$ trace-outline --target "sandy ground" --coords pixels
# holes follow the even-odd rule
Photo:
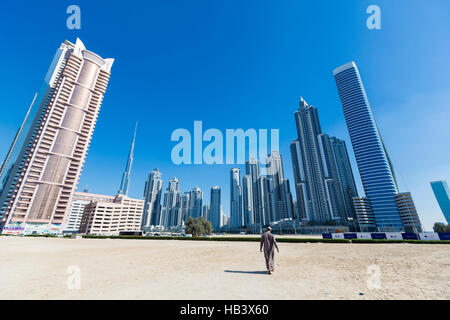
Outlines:
[[[450,245],[398,244],[336,244],[314,243],[280,243],[280,254],[276,255],[276,271],[271,275],[266,275],[263,255],[259,251],[259,243],[157,240],[85,239],[68,239],[0,237],[0,299],[7,299],[324,299],[450,299]],[[76,289],[76,269],[80,272],[80,288]]]

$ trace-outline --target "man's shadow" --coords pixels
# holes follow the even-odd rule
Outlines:
[[[267,274],[267,271],[246,271],[230,270],[225,270],[223,271],[229,273],[233,273],[250,274]]]

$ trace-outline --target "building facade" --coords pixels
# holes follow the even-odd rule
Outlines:
[[[369,199],[365,197],[354,197],[353,200],[355,210],[356,220],[358,225],[361,232],[372,232],[376,231],[375,217],[372,209],[371,204]]]
[[[93,133],[100,108],[109,80],[113,59],[104,59],[87,49],[78,38],[75,44],[65,41],[57,51],[39,92],[20,133],[13,143],[6,162],[2,166],[0,181],[0,213],[3,225],[28,224],[44,225],[50,224],[62,227],[65,216],[69,214],[72,196],[76,189]]]
[[[128,195],[128,193],[130,182],[130,178],[133,160],[134,149],[136,136],[137,124],[136,122],[136,124],[132,141],[130,148],[129,154],[127,160],[126,166],[122,176],[120,187],[118,193],[120,195]]]
[[[144,204],[144,200],[130,198],[124,195],[116,195],[112,201],[97,201],[91,202],[85,206],[84,212],[80,228],[80,233],[96,235],[119,235],[120,231],[139,231],[141,227],[141,221]]]
[[[84,212],[85,206],[92,202],[100,201],[101,202],[113,202],[115,198],[114,196],[95,194],[84,192],[75,192],[71,200],[71,205],[69,213],[66,217],[63,226],[63,232],[68,233],[75,233],[79,232]]]
[[[350,62],[337,68],[333,72],[343,110],[361,178],[365,194],[370,202],[378,230],[384,232],[395,232],[404,231],[405,227],[404,228],[395,197],[398,193],[398,189],[392,165],[374,118],[359,71],[354,62]]]
[[[243,213],[242,202],[242,196],[241,179],[240,168],[232,168],[230,171],[230,211],[231,227],[240,227],[245,225]]]
[[[411,193],[407,192],[402,192],[404,193],[399,193],[395,195],[395,199],[398,210],[405,230],[405,232],[419,233],[423,232],[423,229],[412,198]]]
[[[447,224],[450,224],[450,190],[448,186],[446,181],[435,181],[430,183],[435,196],[437,200],[443,214],[447,222]]]
[[[274,211],[273,215],[276,221],[284,219],[291,219],[295,218],[293,204],[293,200],[289,184],[289,180],[284,178],[284,173],[283,169],[282,158],[278,151],[272,151],[266,159],[267,171],[267,177],[270,181],[270,190],[265,194],[274,202],[270,205],[273,207]],[[272,193],[269,197],[268,193]]]
[[[175,177],[169,180],[169,184],[164,194],[164,198],[163,203],[159,225],[164,227],[169,228],[181,225],[181,211],[180,209],[181,199],[179,187],[179,180]]]
[[[190,202],[189,212],[188,217],[198,218],[202,216],[203,202],[203,193],[199,187],[194,187],[190,192],[190,198],[189,202]]]
[[[249,225],[254,223],[254,203],[253,190],[252,177],[249,175],[244,175],[243,179],[242,180],[242,191],[243,211],[244,225]]]
[[[291,143],[291,157],[293,166],[297,203],[297,210],[300,220],[312,221],[320,223],[331,221],[347,224],[348,218],[355,216],[352,198],[357,194],[350,163],[344,141],[323,133],[320,124],[317,108],[307,104],[305,100],[301,97],[299,110],[295,112],[295,116],[298,138]]]
[[[157,226],[160,222],[161,208],[162,186],[163,182],[161,173],[158,169],[154,169],[149,175],[148,179],[145,184],[144,195],[144,205],[142,223],[142,230],[149,230],[151,226]]]
[[[210,199],[210,215],[211,219],[209,219],[211,222],[213,230],[218,230],[222,225],[222,218],[221,197],[221,188],[218,186],[214,186],[211,188]]]

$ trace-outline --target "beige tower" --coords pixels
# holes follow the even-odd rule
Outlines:
[[[8,176],[3,177],[3,184],[0,189],[0,204],[3,217],[2,222],[6,225],[20,225],[25,228],[30,224],[38,227],[50,224],[61,226],[70,208],[70,202],[79,180],[103,98],[108,84],[113,59],[105,59],[86,49],[78,38],[75,44],[65,41],[58,49],[37,100],[39,104],[33,113],[28,133],[24,138],[16,161],[10,164]]]

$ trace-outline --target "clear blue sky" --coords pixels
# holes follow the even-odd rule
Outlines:
[[[2,115],[0,119],[0,157],[3,158],[34,94],[38,90],[53,56],[60,43],[67,39],[73,42],[78,36],[88,48],[104,57],[115,58],[109,87],[105,97],[79,186],[80,190],[88,185],[91,192],[113,194],[118,190],[135,122],[139,121],[130,191],[129,196],[141,197],[148,173],[157,166],[162,172],[166,189],[168,179],[178,176],[183,192],[197,185],[201,187],[208,202],[210,186],[221,185],[224,211],[229,214],[229,165],[173,165],[169,154],[175,143],[170,141],[170,134],[177,128],[193,129],[193,120],[202,120],[204,128],[280,129],[280,150],[284,159],[284,168],[294,192],[289,147],[290,141],[296,137],[294,115],[300,95],[318,108],[323,131],[347,140],[360,193],[362,189],[332,74],[334,68],[352,60],[358,64],[379,127],[393,161],[402,191],[411,191],[425,228],[430,230],[433,222],[444,220],[428,183],[433,180],[450,180],[450,108],[450,4],[449,0],[415,1],[407,0],[385,1],[262,1],[206,0],[202,1],[105,1],[11,2],[2,4],[0,19],[2,46],[0,53],[0,96]],[[67,30],[66,25],[66,7],[76,3],[81,9],[81,30]],[[371,3],[381,7],[381,30],[366,29],[366,9]]]

